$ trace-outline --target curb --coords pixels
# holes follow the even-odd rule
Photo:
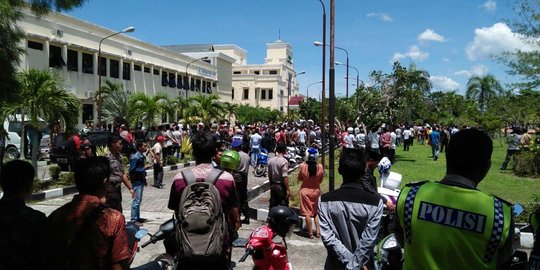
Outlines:
[[[51,189],[52,190],[47,190],[31,194],[27,199],[38,201],[63,196],[76,193],[78,192],[75,186],[67,186],[67,187]],[[190,162],[179,164],[173,165],[169,165],[164,167],[164,171],[172,171],[184,168],[194,166],[196,161],[190,161]],[[150,169],[145,171],[148,173],[153,173],[153,169]],[[47,178],[42,181],[47,181],[51,180],[51,178]],[[3,194],[0,191],[0,198]]]

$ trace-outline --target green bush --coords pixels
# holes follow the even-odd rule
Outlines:
[[[529,202],[519,202],[523,204],[524,208],[524,212],[520,215],[515,218],[515,222],[518,223],[528,223],[530,214],[536,211],[536,209],[540,208],[540,195],[533,195],[531,201]]]
[[[514,162],[515,160],[513,170],[516,175],[521,176],[527,176],[529,177],[540,176],[540,153],[535,153],[531,151],[522,151],[515,155]]]
[[[59,185],[68,186],[76,185],[75,184],[74,172],[68,172],[66,173],[62,173],[58,182]]]
[[[35,178],[33,184],[33,192],[37,192],[48,189],[52,184],[53,186],[53,181],[42,181],[38,179],[40,178]]]
[[[59,178],[61,171],[61,170],[60,166],[56,165],[52,165],[47,169],[49,170],[49,174],[54,181],[57,181]]]
[[[180,159],[175,156],[168,156],[166,162],[167,165],[175,165],[180,162]]]

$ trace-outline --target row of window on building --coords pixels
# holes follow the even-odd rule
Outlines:
[[[260,92],[260,100],[272,100],[273,98],[273,89],[261,89]],[[249,88],[243,88],[242,98],[245,100],[248,100],[249,98]],[[231,99],[233,99],[234,101],[235,95],[235,89],[233,88],[231,92]]]
[[[161,74],[161,85],[169,87],[194,91],[200,91],[211,94],[214,84],[210,81],[203,80],[196,78],[191,78],[170,72],[162,71]],[[61,47],[53,45],[49,45],[49,67],[56,68],[61,68],[66,66],[68,71],[73,71],[78,72],[79,55],[77,50],[67,49],[67,62],[62,58]],[[120,61],[113,59],[108,59],[104,57],[100,57],[98,61],[98,75],[107,76],[107,59],[109,64],[109,77],[119,79],[120,77]],[[82,73],[94,74],[94,58],[92,54],[82,52]],[[127,62],[122,62],[122,79],[127,80],[131,80],[131,63]],[[43,43],[28,40],[28,48],[43,51]],[[143,67],[134,63],[133,69],[140,72],[151,73],[150,67]],[[153,74],[159,76],[161,71],[159,69],[153,69]]]
[[[232,71],[234,72],[232,73],[236,75],[247,74],[259,75],[261,74],[261,70],[252,70],[248,72],[247,70],[241,70],[243,71],[238,70]],[[278,74],[278,70],[262,70],[262,74],[265,75],[276,75]]]

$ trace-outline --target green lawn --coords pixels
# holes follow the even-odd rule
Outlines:
[[[529,203],[533,199],[533,195],[540,195],[540,178],[528,178],[518,177],[513,174],[511,170],[501,171],[499,169],[505,156],[506,150],[506,145],[501,145],[498,141],[494,141],[494,151],[492,157],[492,166],[486,178],[480,183],[478,188],[483,191],[494,194],[510,202],[516,202]],[[397,149],[397,161],[390,170],[404,175],[401,187],[408,182],[423,180],[431,180],[435,181],[439,180],[444,176],[446,168],[445,164],[446,160],[443,152],[437,161],[431,160],[431,147],[424,145],[420,145],[415,142],[408,152],[403,152],[401,147]],[[295,171],[290,176],[291,191],[294,197],[290,204],[297,207],[299,185],[297,181],[297,172]],[[339,151],[336,151],[335,180],[335,187],[338,188],[342,182],[341,176],[337,173]],[[322,193],[328,191],[328,176],[326,176],[321,186]],[[512,163],[510,163],[508,168],[512,168]],[[374,173],[378,178],[378,172]]]

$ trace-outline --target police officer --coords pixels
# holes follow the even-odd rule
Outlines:
[[[447,171],[443,179],[438,182],[427,181],[407,184],[400,193],[397,206],[398,223],[396,227],[396,236],[405,253],[403,269],[495,269],[503,263],[511,256],[514,227],[511,205],[498,197],[479,191],[476,186],[485,177],[491,166],[492,140],[483,132],[473,129],[458,131],[451,139],[446,154]]]
[[[110,134],[108,138],[108,145],[109,151],[106,156],[109,160],[111,165],[111,173],[109,179],[109,185],[107,188],[107,204],[112,208],[117,210],[122,214],[122,207],[121,184],[123,183],[129,190],[133,199],[135,195],[134,190],[126,174],[125,175],[124,167],[120,153],[122,146],[122,141],[120,137],[114,134]]]

